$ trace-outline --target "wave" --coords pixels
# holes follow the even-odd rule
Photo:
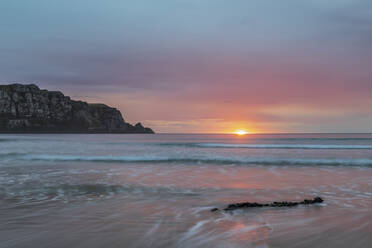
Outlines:
[[[28,154],[12,153],[7,154],[0,154],[0,158],[5,159],[28,161],[42,161],[65,162],[82,162],[105,163],[163,163],[186,164],[200,164],[245,165],[262,165],[285,166],[294,166],[296,165],[305,166],[372,166],[372,159],[367,158],[361,159],[321,159],[299,158],[266,158],[244,157],[180,157],[148,156],[139,157],[131,156],[104,156],[56,155],[36,154],[32,155]]]
[[[3,142],[13,142],[18,140],[16,139],[0,139],[1,144]]]
[[[0,153],[0,159],[12,159],[19,158],[23,156],[25,156],[28,154],[26,153],[11,152],[9,153]]]
[[[0,187],[0,199],[27,201],[33,201],[56,200],[67,199],[71,197],[83,197],[92,198],[105,196],[109,197],[117,194],[134,193],[138,194],[141,193],[145,194],[148,193],[157,193],[172,194],[172,197],[179,196],[199,195],[204,190],[197,190],[168,187],[151,187],[131,185],[119,185],[97,184],[63,184],[51,186],[39,185],[23,187]]]
[[[372,149],[372,145],[333,145],[311,144],[244,144],[222,143],[159,143],[159,145],[164,146],[184,146],[188,147],[209,148],[236,148],[259,149],[322,149],[326,150],[329,149],[342,150],[347,149],[345,150],[352,149]]]
[[[90,184],[72,185],[62,184],[64,185],[48,186],[40,185],[36,186],[20,187],[8,187],[4,188],[0,187],[0,199],[21,201],[22,203],[27,202],[39,201],[52,200],[58,200],[65,199],[71,197],[76,197],[80,196],[87,197],[94,197],[108,195],[112,195],[126,191],[124,187],[117,185]]]

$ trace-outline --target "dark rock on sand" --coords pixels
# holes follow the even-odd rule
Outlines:
[[[31,133],[35,132],[58,133],[155,133],[149,128],[143,127],[141,123],[134,125],[125,122],[119,110],[108,106],[104,104],[91,104],[81,101],[76,101],[58,91],[54,91],[42,90],[37,86],[33,84],[28,85],[16,84],[0,85],[0,133]]]
[[[311,204],[322,203],[324,200],[320,197],[316,197],[310,200],[306,199],[304,201],[298,202],[290,202],[286,201],[280,202],[275,202],[263,204],[254,202],[253,203],[249,202],[245,202],[232,204],[228,205],[227,208],[223,209],[225,211],[230,211],[243,208],[248,208],[267,207],[292,207],[300,205],[307,205]],[[210,211],[214,212],[219,210],[218,208],[214,208]]]

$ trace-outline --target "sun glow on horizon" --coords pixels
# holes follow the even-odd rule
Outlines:
[[[237,130],[234,132],[235,134],[240,136],[248,134],[248,132],[242,129],[238,129],[240,130]]]

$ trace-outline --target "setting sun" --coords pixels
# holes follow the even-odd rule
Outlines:
[[[244,135],[248,133],[247,131],[243,130],[239,130],[235,131],[235,134],[240,135]]]

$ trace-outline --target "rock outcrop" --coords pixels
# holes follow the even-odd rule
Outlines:
[[[306,199],[302,201],[298,202],[290,202],[286,201],[280,202],[265,203],[265,204],[254,202],[246,202],[230,204],[225,208],[222,210],[227,211],[231,211],[244,208],[249,208],[270,207],[292,207],[300,205],[308,205],[322,203],[324,200],[320,197],[316,197],[312,199]],[[218,211],[220,210],[218,208],[214,208],[210,210],[213,212]]]
[[[108,106],[104,104],[89,104],[85,102],[72,100],[59,91],[40,90],[39,87],[33,84],[28,85],[16,84],[0,85],[0,132],[5,133],[19,132],[24,133],[30,132],[63,133],[155,133],[149,128],[144,128],[140,122],[134,125],[125,122],[119,110]]]

